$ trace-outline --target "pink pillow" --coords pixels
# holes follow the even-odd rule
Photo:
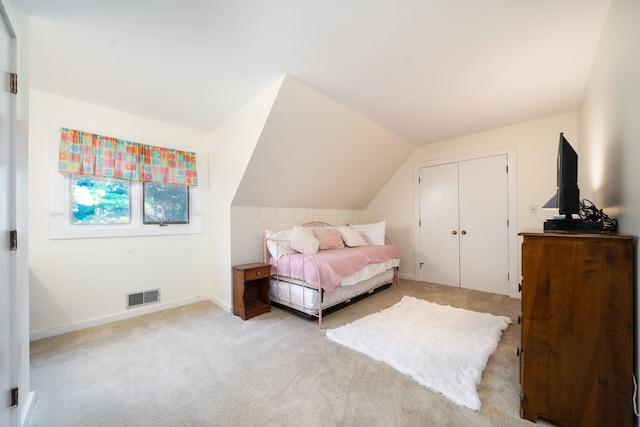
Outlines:
[[[337,249],[345,247],[342,238],[340,234],[337,229],[326,227],[314,227],[314,233],[316,237],[320,243],[319,250]]]

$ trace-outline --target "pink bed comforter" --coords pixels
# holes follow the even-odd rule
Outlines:
[[[400,250],[394,245],[368,245],[363,247],[323,250],[313,255],[296,253],[282,256],[278,261],[271,257],[272,273],[305,281],[310,284],[320,287],[329,292],[333,292],[340,284],[343,278],[353,274],[369,264],[383,262],[400,257]],[[315,265],[312,258],[316,260]],[[316,270],[316,263],[319,269]]]

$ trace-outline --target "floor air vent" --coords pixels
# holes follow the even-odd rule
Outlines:
[[[130,308],[138,306],[147,304],[156,303],[160,301],[160,289],[151,290],[142,292],[127,294],[127,308]]]

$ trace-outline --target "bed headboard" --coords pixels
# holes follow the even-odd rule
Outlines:
[[[325,222],[319,221],[312,221],[310,222],[309,222],[301,224],[301,226],[306,227],[328,227],[332,225]]]

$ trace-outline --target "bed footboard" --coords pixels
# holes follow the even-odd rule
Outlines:
[[[291,262],[291,258],[287,258],[283,261],[281,258],[281,253],[288,254],[295,252],[299,252],[303,255],[303,265],[302,269],[305,273],[298,280],[305,283],[320,283],[316,288],[320,296],[317,302],[317,308],[318,326],[322,330],[322,295],[324,291],[320,282],[318,264],[314,255],[302,242],[286,238],[264,236],[263,261],[272,265],[271,270],[271,277],[277,281],[281,281],[278,271],[280,271],[279,264],[282,262]],[[309,263],[314,267],[311,268],[313,277],[306,277],[306,270],[304,264]],[[268,247],[275,248],[274,254]],[[291,266],[289,265],[288,271],[291,271]]]

